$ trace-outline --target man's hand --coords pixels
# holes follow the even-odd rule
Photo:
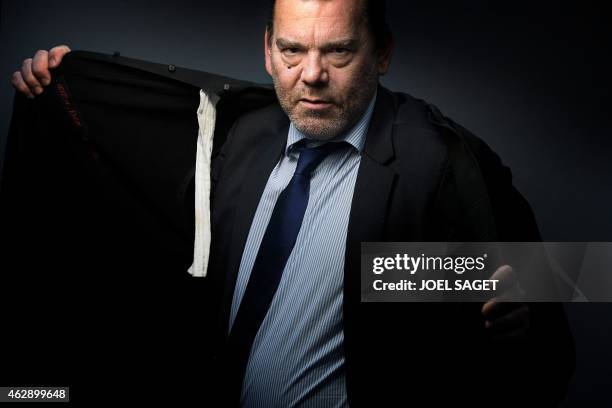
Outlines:
[[[500,295],[493,298],[484,304],[481,310],[485,319],[485,327],[491,334],[495,338],[499,339],[503,338],[508,339],[517,338],[523,336],[528,330],[530,323],[530,312],[527,304],[515,300],[522,298],[522,291],[518,283],[518,280],[512,267],[508,265],[503,265],[494,272],[490,279],[498,279],[498,292]],[[509,302],[510,299],[514,301]]]
[[[48,51],[44,50],[40,50],[35,53],[34,58],[29,58],[23,61],[20,71],[15,71],[12,76],[11,83],[16,90],[24,94],[29,98],[33,98],[43,92],[43,87],[48,85],[51,81],[51,75],[49,69],[57,67],[60,63],[65,54],[71,51],[69,47],[65,45],[61,45],[53,48]]]

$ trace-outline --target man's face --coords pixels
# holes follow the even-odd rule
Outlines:
[[[331,139],[350,129],[362,116],[375,92],[379,75],[387,70],[390,56],[377,57],[373,39],[364,16],[362,0],[330,0],[326,1],[276,0],[273,35],[270,43],[267,31],[265,37],[266,59],[266,69],[272,77],[278,98],[283,109],[297,128],[311,137],[322,140]]]

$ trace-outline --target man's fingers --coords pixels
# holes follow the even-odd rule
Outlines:
[[[493,273],[490,279],[494,280],[498,280],[497,289],[497,294],[502,294],[510,290],[517,285],[518,280],[516,275],[512,267],[508,265],[502,265]]]
[[[29,59],[24,60],[22,65],[21,72],[23,79],[29,88],[31,93],[36,95],[42,93],[43,89],[40,83],[34,76],[32,72],[32,58],[27,58]]]
[[[35,53],[32,64],[32,73],[36,78],[43,86],[47,86],[51,80],[51,76],[49,71],[48,62],[48,52],[45,50],[40,50]]]
[[[19,92],[24,94],[28,97],[30,98],[34,98],[34,96],[31,92],[29,88],[23,79],[23,78],[20,71],[15,71],[17,72],[14,72],[11,79],[11,83],[14,88]]]
[[[508,300],[516,301],[520,301],[524,299],[525,293],[523,289],[521,288],[518,276],[514,270],[510,265],[502,265],[491,275],[490,279],[498,281],[496,289],[494,293],[495,296],[502,297]]]
[[[504,301],[503,298],[493,298],[484,304],[481,310],[484,317],[488,320],[494,320],[502,316],[519,307],[519,303]]]
[[[35,53],[34,58],[25,59],[22,64],[20,71],[16,71],[11,78],[11,83],[16,90],[31,98],[44,92],[43,86],[49,85],[51,81],[51,73],[48,69],[57,67],[62,60],[63,56],[71,51],[69,47],[65,45],[55,46],[49,51],[43,50],[39,50]]]
[[[49,68],[54,68],[58,66],[61,62],[63,56],[72,50],[66,45],[61,45],[52,48],[49,52]]]

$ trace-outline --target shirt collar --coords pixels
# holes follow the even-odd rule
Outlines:
[[[376,91],[361,119],[348,131],[329,141],[345,141],[352,145],[360,154],[364,147],[368,129],[377,95],[377,91]],[[287,156],[294,145],[304,139],[313,140],[313,142],[319,142],[299,131],[294,125],[291,121],[289,128],[285,153]]]

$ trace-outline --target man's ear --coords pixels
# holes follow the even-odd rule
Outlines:
[[[266,28],[264,36],[264,48],[265,62],[265,66],[266,70],[271,77],[272,75],[271,51],[270,43],[269,32],[267,28]]]
[[[388,71],[391,61],[394,48],[394,40],[393,36],[390,32],[384,46],[377,52],[378,64],[377,63],[379,75],[384,75]]]

